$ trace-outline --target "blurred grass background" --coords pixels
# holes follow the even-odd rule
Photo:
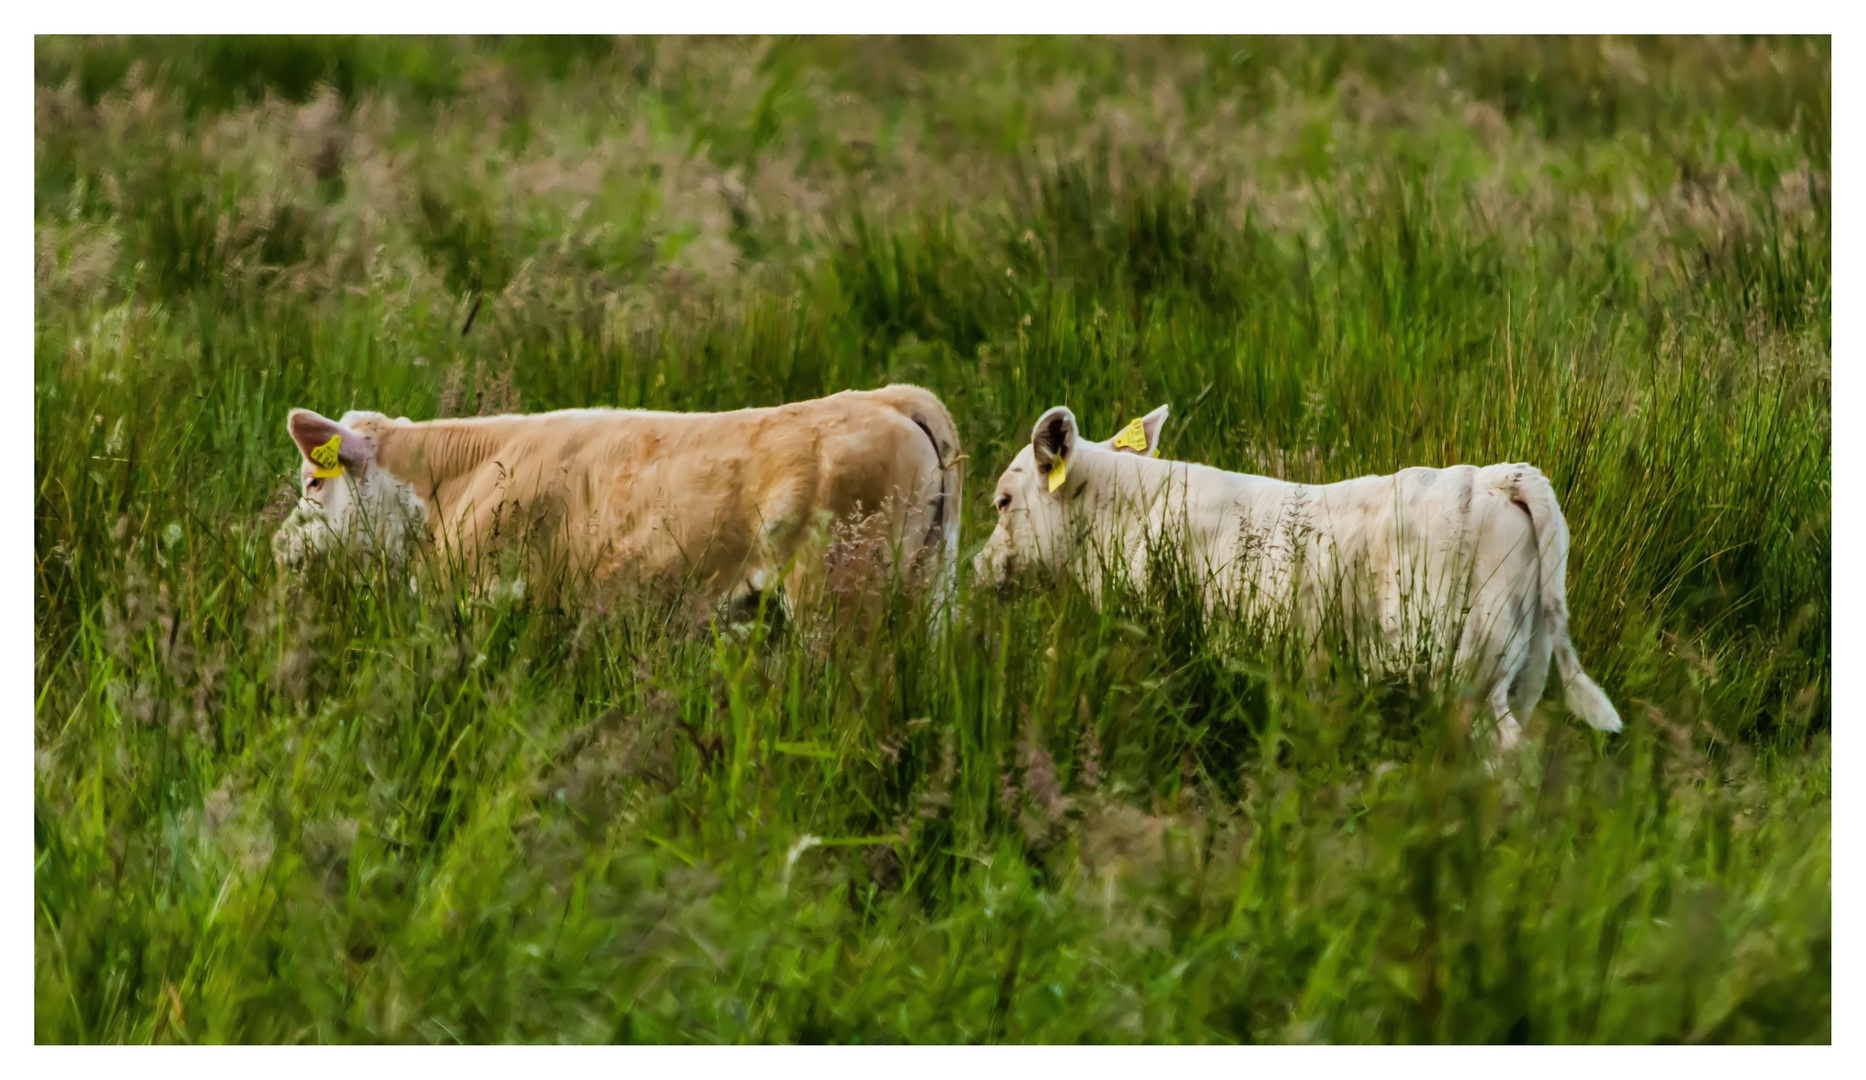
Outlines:
[[[35,46],[35,1030],[39,1041],[1828,1041],[1830,999],[1830,65],[1827,39],[40,39]],[[1097,612],[1070,590],[1001,602],[965,591],[954,636],[930,642],[909,611],[822,640],[668,634],[655,620],[423,593],[382,577],[279,579],[266,542],[295,493],[288,407],[428,416],[595,405],[711,410],[772,403],[900,379],[941,393],[970,452],[965,543],[987,535],[990,485],[1045,406],[1068,403],[1097,437],[1168,401],[1165,455],[1312,482],[1418,465],[1531,460],[1551,476],[1575,536],[1569,591],[1579,652],[1628,720],[1619,738],[1585,731],[1550,697],[1521,765],[1493,778],[1467,737],[1471,703],[1447,692],[1293,669],[1270,648],[1237,657],[1169,595],[1126,597]]]

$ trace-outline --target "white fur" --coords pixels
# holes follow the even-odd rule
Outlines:
[[[1609,700],[1583,671],[1568,639],[1564,581],[1568,531],[1546,477],[1526,464],[1417,468],[1323,485],[1305,485],[1114,450],[1075,437],[1073,414],[1054,408],[1040,421],[1031,446],[1022,447],[998,484],[999,523],[974,565],[983,583],[1002,584],[1026,568],[1070,575],[1099,599],[1104,566],[1121,566],[1134,585],[1145,586],[1153,544],[1175,545],[1209,609],[1224,608],[1309,640],[1331,623],[1350,633],[1356,660],[1371,672],[1462,676],[1481,686],[1496,718],[1499,746],[1513,745],[1521,732],[1515,715],[1527,713],[1542,696],[1551,654],[1557,660],[1570,708],[1595,728],[1617,732],[1621,723]],[[1042,467],[1051,463],[1059,437],[1065,440],[1066,483],[1052,493]]]
[[[282,565],[297,565],[310,553],[346,552],[361,556],[380,556],[399,563],[409,553],[411,540],[426,526],[428,510],[411,485],[389,474],[371,459],[332,478],[315,478],[310,461],[301,462],[300,498],[296,507],[276,531],[272,542],[275,560]],[[347,427],[360,416],[378,415],[351,411],[338,422]]]

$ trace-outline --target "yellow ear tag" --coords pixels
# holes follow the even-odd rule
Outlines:
[[[1151,456],[1157,452],[1157,448],[1150,450],[1147,441],[1143,419],[1135,418],[1113,439],[1112,446],[1116,448],[1126,448]]]
[[[1064,483],[1066,472],[1066,460],[1058,456],[1049,475],[1048,490],[1053,493]]]
[[[309,456],[314,466],[313,477],[328,478],[342,475],[339,453],[341,444],[341,434],[331,436],[329,441],[311,450]]]

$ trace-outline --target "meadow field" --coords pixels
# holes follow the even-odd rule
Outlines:
[[[37,39],[34,80],[34,1029],[39,1042],[1825,1042],[1831,1040],[1830,58],[1827,39],[795,40]],[[1460,462],[1531,461],[1549,474],[1574,535],[1568,586],[1577,650],[1627,720],[1617,737],[1581,726],[1550,688],[1523,754],[1494,772],[1470,730],[1482,704],[1452,688],[1363,680],[1343,665],[1297,664],[1273,641],[1232,649],[1172,587],[1124,591],[1099,610],[1071,587],[997,596],[962,581],[947,635],[930,635],[919,596],[831,632],[696,629],[660,618],[421,588],[380,569],[275,570],[268,540],[297,495],[289,407],[427,417],[598,405],[699,411],[765,405],[898,380],[940,393],[965,442],[967,554],[992,528],[991,486],[1045,407],[1069,404],[1095,439],[1168,402],[1163,455],[1308,482]]]

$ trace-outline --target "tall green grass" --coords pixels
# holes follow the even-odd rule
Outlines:
[[[35,140],[35,1031],[42,1041],[1826,1041],[1831,1035],[1828,58],[1825,40],[777,41],[39,40]],[[1520,762],[1492,776],[1457,693],[1301,668],[1271,642],[1233,650],[1171,583],[1094,608],[1067,587],[1004,600],[962,587],[949,636],[931,637],[911,595],[856,626],[699,632],[640,611],[604,613],[424,589],[379,569],[280,575],[267,546],[298,469],[282,423],[290,406],[426,416],[592,404],[715,410],[892,382],[923,383],[948,402],[968,452],[966,546],[990,530],[989,487],[1046,406],[1069,403],[1095,438],[1168,401],[1164,455],[1312,482],[1421,465],[1530,460],[1550,475],[1575,538],[1568,586],[1579,652],[1628,720],[1621,737],[1594,734],[1547,700]]]

